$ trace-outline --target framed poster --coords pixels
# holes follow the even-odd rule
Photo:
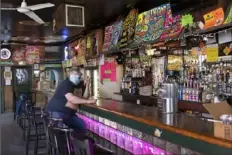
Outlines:
[[[29,84],[29,80],[28,69],[26,68],[16,68],[15,76],[16,78],[16,85],[28,85]]]

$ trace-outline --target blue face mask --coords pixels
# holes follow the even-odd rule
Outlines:
[[[77,75],[75,75],[71,74],[69,78],[71,82],[75,85],[81,84],[80,83],[80,77]]]

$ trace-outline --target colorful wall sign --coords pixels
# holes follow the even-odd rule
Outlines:
[[[224,20],[224,12],[222,8],[219,8],[215,10],[208,13],[203,16],[205,23],[204,29],[211,28],[209,27],[217,26],[223,24]]]
[[[180,71],[182,67],[183,63],[183,60],[181,56],[172,55],[168,55],[168,70],[171,71]]]
[[[206,53],[207,57],[206,61],[209,62],[217,62],[218,60],[219,49],[217,44],[213,44],[215,45],[208,45],[206,48]]]
[[[102,50],[105,52],[109,50],[111,44],[111,40],[113,31],[113,26],[112,25],[105,28],[105,34],[103,48]]]
[[[165,24],[171,16],[170,4],[166,4],[161,6],[160,6],[146,12],[139,14],[136,25],[135,40],[140,41],[150,41],[158,39],[161,35],[164,29],[165,25]]]
[[[116,23],[115,23],[113,27],[114,27],[111,39],[111,47],[109,48],[117,48],[118,46],[117,47],[119,39],[121,35],[122,27],[123,22],[121,21]]]
[[[17,62],[22,61],[26,60],[25,59],[25,50],[23,49],[19,49],[21,50],[16,50],[14,51],[12,56],[13,60]]]
[[[231,23],[232,21],[232,3],[229,8],[228,14],[226,19],[224,23],[225,24]]]
[[[101,65],[100,68],[100,80],[103,81],[107,81],[116,82],[116,64],[115,60],[111,60],[113,61],[105,61],[104,65]]]
[[[188,26],[192,26],[194,21],[192,20],[194,19],[192,15],[190,14],[186,14],[182,16],[181,19],[181,26],[183,27]]]
[[[39,48],[38,48],[35,46],[26,46],[26,53],[25,58],[26,56],[26,62],[29,64],[39,63],[40,61],[40,53]]]
[[[182,16],[180,15],[177,16],[172,18],[170,18],[168,25],[169,26],[165,26],[165,28],[161,36],[161,40],[162,39],[178,36],[180,34],[183,29],[182,25],[181,24],[181,20]]]
[[[132,9],[134,10],[131,10],[123,23],[122,32],[122,37],[120,41],[120,48],[125,48],[129,43],[133,41],[135,32],[135,28],[137,17],[138,12],[137,9]]]
[[[2,48],[0,52],[0,57],[1,59],[6,60],[10,58],[11,56],[11,51],[10,50],[6,48]]]

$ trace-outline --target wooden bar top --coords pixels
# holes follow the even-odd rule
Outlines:
[[[232,149],[232,140],[228,140],[224,138],[220,138],[216,137],[214,132],[215,128],[214,123],[203,119],[197,116],[193,116],[181,113],[171,114],[166,114],[158,115],[157,108],[153,107],[144,106],[135,104],[122,102],[121,101],[109,100],[99,99],[96,105],[81,105],[83,106],[100,109],[101,110],[115,114],[129,119],[155,127],[171,132],[178,134],[208,143],[217,145],[225,148]],[[33,90],[37,92],[42,93],[46,96],[53,96],[54,92],[45,91],[41,90],[35,90]]]
[[[157,108],[153,107],[149,107],[127,103],[126,104],[123,102],[111,100],[101,100],[103,99],[99,100],[98,101],[96,105],[84,105],[84,106],[97,108],[106,111],[125,117],[134,120],[148,125],[157,127],[161,129],[176,133],[184,136],[189,137],[206,142],[212,144],[227,148],[232,149],[232,141],[224,138],[219,138],[214,135],[214,123],[208,121],[196,116],[193,116],[185,114],[166,114],[158,115],[157,110]]]

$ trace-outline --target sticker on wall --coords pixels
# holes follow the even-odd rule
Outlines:
[[[157,128],[154,132],[154,136],[159,137],[161,137],[162,131],[158,129]]]
[[[6,60],[10,58],[11,56],[11,51],[9,49],[5,48],[3,48],[2,50],[1,48],[0,54],[0,58],[4,60]]]

